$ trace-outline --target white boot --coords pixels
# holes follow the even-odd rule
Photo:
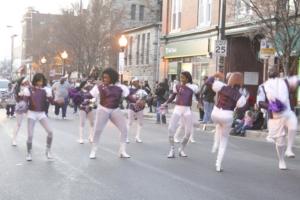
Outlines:
[[[174,147],[171,147],[167,157],[170,158],[175,158],[175,151]]]
[[[18,131],[14,131],[13,133],[12,140],[12,146],[17,146],[16,137],[17,137],[17,133],[16,132]]]
[[[285,146],[282,146],[276,145],[276,149],[279,162],[279,169],[284,170],[288,169],[287,168],[284,158]]]
[[[215,131],[214,138],[214,143],[212,149],[212,153],[216,153],[219,147],[220,139],[220,137],[218,133],[216,132]]]
[[[88,139],[90,143],[93,143],[93,135],[94,133],[93,128],[90,128],[89,134],[89,138]]]
[[[229,139],[224,137],[222,140],[221,142],[220,140],[221,143],[218,149],[218,153],[216,163],[216,170],[217,172],[221,172],[223,170],[222,167],[222,163],[226,149],[228,141],[228,140]]]
[[[45,154],[47,159],[53,159],[52,152],[51,154],[51,149],[50,148],[46,148],[46,153]]]
[[[285,152],[285,156],[289,158],[294,158],[295,156],[294,151],[293,153],[292,149],[294,142],[296,134],[296,131],[289,131],[288,133],[287,148]]]
[[[92,148],[89,156],[90,159],[95,159],[96,158],[97,146],[96,144],[92,144]]]
[[[193,143],[197,143],[196,142],[194,138],[193,134],[191,134],[189,141],[189,142]]]
[[[181,157],[187,157],[187,156],[184,151],[185,148],[187,144],[189,139],[187,138],[183,138],[183,140],[181,144],[181,146],[178,150],[180,158]]]
[[[120,146],[119,154],[120,158],[130,158],[130,155],[127,154],[126,149],[126,143],[121,143]]]
[[[80,126],[79,129],[79,137],[78,141],[81,145],[82,144],[84,143],[83,138],[83,127]]]
[[[32,161],[32,153],[30,152],[28,152],[26,156],[26,160],[28,161]]]
[[[137,131],[136,135],[135,140],[137,143],[142,143],[142,139],[141,141],[140,137],[142,126],[138,125],[137,126]]]

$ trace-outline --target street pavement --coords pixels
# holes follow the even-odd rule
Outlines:
[[[167,126],[156,124],[154,118],[146,118],[142,138],[144,142],[140,144],[135,143],[133,131],[130,131],[130,138],[132,142],[128,145],[128,152],[132,157],[128,159],[121,159],[117,156],[119,145],[119,137],[117,129],[110,123],[106,127],[100,141],[97,159],[93,160],[89,159],[90,144],[86,143],[82,145],[77,143],[78,135],[78,115],[68,114],[68,120],[54,119],[53,114],[50,115],[50,122],[54,132],[53,153],[55,157],[54,161],[47,161],[44,155],[46,139],[46,134],[40,125],[36,126],[33,143],[33,162],[25,162],[26,142],[26,134],[27,124],[23,123],[21,132],[19,134],[17,147],[12,147],[10,136],[15,125],[15,119],[7,119],[2,109],[0,115],[0,200],[90,200],[174,200],[249,200],[279,200],[300,199],[300,148],[295,148],[296,158],[286,160],[289,170],[281,171],[278,167],[274,145],[263,141],[252,140],[248,138],[230,137],[228,148],[223,164],[224,172],[220,173],[215,172],[214,164],[216,155],[210,152],[213,140],[213,134],[196,129],[195,135],[196,143],[188,145],[186,151],[188,158],[167,159],[168,148],[167,135]]]

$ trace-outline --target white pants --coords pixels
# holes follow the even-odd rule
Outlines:
[[[184,148],[186,145],[190,137],[193,124],[193,118],[191,110],[189,106],[180,106],[176,105],[174,109],[174,111],[171,117],[168,129],[169,139],[170,144],[171,148],[174,148],[174,136],[178,127],[180,119],[182,118],[185,129],[185,134],[182,141],[182,147],[180,148]]]
[[[80,135],[79,135],[81,140],[83,138],[83,134],[85,126],[85,122],[88,120],[90,125],[90,133],[89,138],[92,139],[93,135],[94,122],[95,118],[95,111],[93,110],[87,113],[85,111],[81,110],[80,109],[79,116],[80,125],[79,129]]]
[[[102,107],[98,107],[96,114],[96,116],[94,128],[93,141],[94,145],[96,145],[99,141],[101,135],[109,119],[117,128],[118,128],[121,133],[120,143],[125,143],[126,141],[128,131],[127,128],[127,123],[126,119],[123,115],[119,108],[115,109],[109,109]]]
[[[213,149],[217,149],[218,147],[218,153],[216,163],[216,165],[221,165],[227,146],[230,131],[233,120],[233,111],[225,110],[219,108],[215,106],[214,106],[211,117],[212,117],[213,122],[216,124],[216,128],[214,140],[214,145]]]
[[[269,136],[275,140],[277,145],[281,146],[285,146],[286,145],[285,140],[286,135],[288,136],[287,149],[288,152],[292,152],[292,149],[294,142],[297,130],[298,123],[297,118],[294,112],[292,111],[286,111],[284,114],[277,118],[273,118],[268,120],[268,127],[269,133],[268,131]]]

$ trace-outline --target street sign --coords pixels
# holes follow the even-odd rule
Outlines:
[[[227,40],[216,40],[215,43],[215,54],[219,56],[226,56],[227,54]]]
[[[272,43],[266,39],[262,39],[260,43],[260,57],[261,59],[265,59],[270,58],[270,57],[275,55],[275,48],[274,48]]]

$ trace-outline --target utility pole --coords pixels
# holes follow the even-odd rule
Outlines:
[[[226,14],[226,0],[219,0],[219,12],[218,29],[218,40],[225,40],[225,32]],[[225,60],[224,56],[217,56],[216,61],[216,70],[219,71],[223,68],[224,71],[224,68]]]

